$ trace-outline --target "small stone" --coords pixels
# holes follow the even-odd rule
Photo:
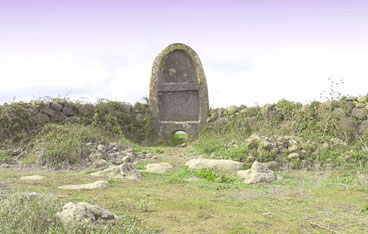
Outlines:
[[[261,183],[268,183],[275,180],[282,180],[282,177],[280,176],[275,175],[273,171],[271,170],[266,166],[259,162],[255,161],[252,165],[251,169],[239,171],[237,173],[238,176],[244,179],[244,183],[248,185],[248,184]]]
[[[161,163],[151,163],[146,165],[146,170],[144,170],[142,171],[153,173],[158,173],[162,174],[167,173],[168,170],[172,168],[173,168],[171,164],[163,162]]]
[[[288,159],[291,160],[299,159],[300,157],[301,156],[297,153],[295,152],[293,153],[292,153],[288,155]]]
[[[107,161],[103,159],[98,159],[92,163],[91,168],[97,168],[95,169],[105,167],[107,166]]]
[[[353,108],[351,116],[352,115],[354,117],[359,118],[357,119],[362,119],[366,118],[368,111],[364,108]]]
[[[212,170],[225,171],[235,171],[240,169],[243,165],[243,163],[231,160],[208,159],[203,159],[199,158],[200,159],[193,159],[187,162],[185,165],[189,167],[189,169],[194,169],[198,170],[204,168]]]
[[[61,111],[63,109],[63,105],[59,103],[55,102],[51,104],[51,108],[56,111]]]
[[[221,176],[217,178],[215,180],[216,183],[222,183],[222,177]]]
[[[288,148],[288,152],[292,153],[298,151],[299,147],[298,146],[293,144],[294,145],[290,145]]]
[[[143,178],[142,174],[137,170],[136,170],[132,164],[128,163],[123,163],[123,164],[116,166],[111,166],[107,168],[102,171],[98,171],[89,175],[99,177],[104,176],[109,178],[120,179],[131,179],[131,180]]]
[[[366,104],[364,103],[356,103],[355,107],[360,108],[365,108]]]
[[[106,148],[104,145],[100,144],[97,146],[97,150],[101,152],[103,152],[107,149]]]
[[[10,167],[7,163],[3,163],[2,165],[1,163],[1,168],[10,168]]]
[[[248,163],[253,162],[257,159],[253,156],[251,155],[249,156],[248,156],[246,160]]]
[[[361,134],[368,133],[368,120],[365,120],[361,122],[359,126],[359,133]]]
[[[94,223],[96,222],[104,224],[113,224],[117,221],[121,219],[120,217],[115,215],[108,211],[96,205],[93,205],[86,202],[77,202],[79,203],[67,202],[63,207],[61,212],[55,213],[64,226],[75,224],[82,226],[86,224]]]
[[[22,180],[42,180],[46,177],[38,175],[34,175],[32,176],[26,176],[19,178]]]
[[[100,180],[92,183],[87,184],[73,185],[67,185],[58,187],[59,189],[68,190],[84,190],[82,189],[88,190],[100,188],[107,188],[111,186],[107,181]]]

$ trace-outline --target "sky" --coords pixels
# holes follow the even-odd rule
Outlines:
[[[365,95],[368,91],[368,1],[362,0],[256,0],[252,1],[222,0],[154,0],[103,0],[56,0],[0,0],[0,103],[15,101],[27,101],[43,97],[64,98],[89,102],[104,99],[134,103],[149,96],[149,85],[152,65],[155,58],[164,48],[173,43],[184,43],[196,51],[202,61],[208,84],[210,108],[244,104],[249,106],[275,103],[282,98],[292,101],[305,103],[330,98],[330,78],[340,83],[334,91],[350,96]]]

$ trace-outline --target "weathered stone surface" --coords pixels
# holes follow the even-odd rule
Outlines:
[[[53,117],[51,116],[55,115],[56,111],[46,106],[42,108],[41,113],[45,114],[49,117]]]
[[[364,103],[357,103],[355,106],[358,108],[365,108],[366,104]]]
[[[96,205],[93,205],[86,202],[77,202],[79,203],[67,202],[63,207],[61,212],[56,213],[56,215],[63,224],[64,225],[69,225],[76,224],[82,226],[86,224],[96,223],[94,222],[105,224],[113,224],[121,218],[104,209]]]
[[[26,176],[19,178],[22,180],[42,180],[46,177],[38,175],[37,175],[34,175],[30,176]]]
[[[95,111],[95,106],[91,104],[86,104],[82,105],[79,109],[79,113],[85,116],[93,116],[93,115]]]
[[[55,102],[51,103],[51,109],[55,110],[56,111],[61,111],[63,109],[63,105],[59,103]]]
[[[58,187],[59,189],[68,190],[84,190],[82,189],[88,190],[100,188],[107,188],[111,186],[107,181],[100,180],[92,183],[87,184],[73,185],[67,185]]]
[[[187,166],[191,169],[199,169],[206,168],[211,170],[226,171],[236,171],[242,168],[243,164],[243,163],[231,160],[227,160],[209,159],[193,159],[184,164]]]
[[[195,138],[200,130],[206,122],[209,110],[208,101],[208,94],[206,80],[201,62],[196,52],[186,45],[177,43],[170,45],[157,56],[153,64],[150,86],[149,106],[154,119],[154,124],[163,138],[168,140],[177,131],[185,131],[189,138]]]
[[[102,159],[98,159],[96,160],[92,163],[91,168],[97,168],[95,169],[99,168],[106,167],[108,164],[106,160]]]
[[[67,116],[72,116],[76,114],[77,114],[78,111],[77,106],[71,103],[68,103],[67,106],[64,107],[62,112]]]
[[[246,117],[245,120],[247,121],[249,128],[253,130],[253,128],[254,130],[257,124],[257,117],[255,116],[251,117]]]
[[[268,183],[275,180],[280,180],[284,179],[282,177],[277,175],[266,166],[259,162],[255,161],[252,165],[251,169],[239,171],[238,170],[237,175],[243,179],[245,184],[266,183]]]
[[[361,122],[359,126],[359,133],[361,134],[368,133],[368,120],[365,120]]]
[[[364,108],[353,108],[352,112],[352,116],[358,118],[358,119],[362,119],[366,118],[366,117],[368,113],[368,111]]]
[[[102,171],[99,171],[91,174],[91,176],[101,177],[105,177],[119,179],[138,179],[143,178],[142,174],[137,170],[129,163],[123,163],[123,164],[116,166],[111,166]]]
[[[146,166],[146,170],[143,171],[154,173],[158,173],[162,174],[166,173],[169,169],[173,168],[171,164],[163,162],[161,163],[155,163],[147,164]]]

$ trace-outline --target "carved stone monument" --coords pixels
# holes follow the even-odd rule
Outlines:
[[[153,64],[150,85],[149,103],[151,112],[152,112],[155,126],[163,139],[170,139],[176,131],[185,131],[190,139],[196,138],[200,130],[206,122],[209,110],[208,93],[206,80],[202,64],[198,56],[194,50],[183,44],[177,43],[170,45],[161,52],[155,59]]]

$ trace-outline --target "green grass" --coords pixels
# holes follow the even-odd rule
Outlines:
[[[186,133],[175,133],[172,138],[172,142],[173,146],[178,146],[183,144],[187,142],[188,141],[188,137]]]
[[[62,209],[62,202],[54,196],[49,194],[33,195],[16,192],[9,195],[6,199],[0,200],[0,233],[38,234],[75,233],[117,233],[142,234],[155,233],[155,231],[143,228],[138,218],[133,216],[123,215],[121,220],[114,225],[102,225],[100,224],[88,226],[87,228],[80,228],[77,226],[63,226],[56,217],[56,213]]]

